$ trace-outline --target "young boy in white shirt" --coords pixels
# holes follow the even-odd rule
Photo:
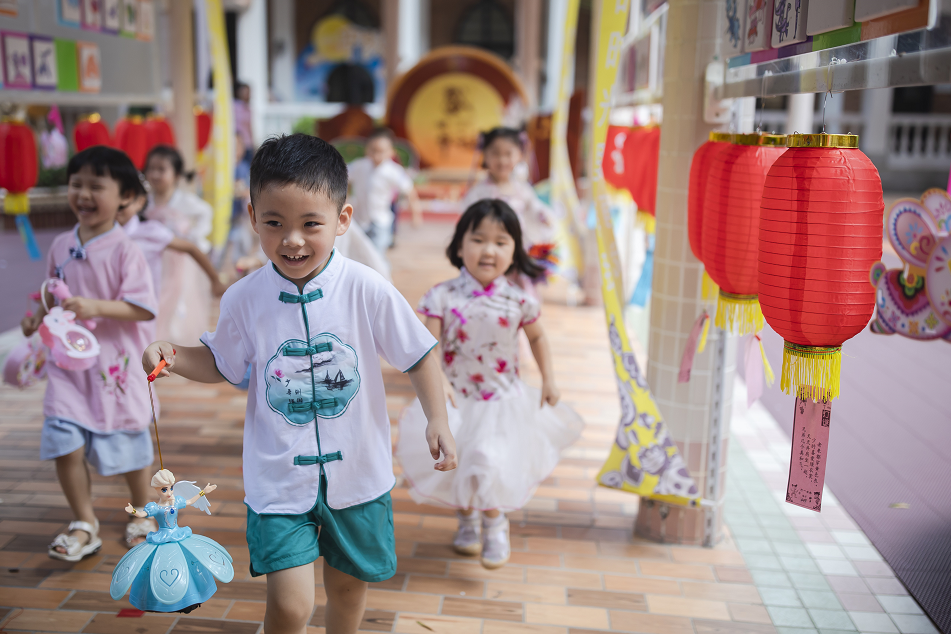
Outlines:
[[[164,357],[171,371],[198,382],[240,382],[250,367],[248,403],[244,430],[243,473],[248,511],[247,532],[252,576],[267,575],[265,630],[269,634],[304,633],[314,605],[314,560],[324,557],[323,580],[327,595],[326,625],[328,633],[355,633],[363,616],[367,583],[389,579],[397,570],[390,491],[393,486],[391,439],[379,356],[408,374],[430,421],[425,436],[438,471],[456,468],[455,443],[449,430],[439,362],[429,353],[437,343],[398,291],[377,273],[334,252],[334,239],[347,231],[353,209],[346,203],[347,167],[337,150],[318,138],[299,134],[268,140],[258,150],[251,165],[249,217],[270,263],[234,284],[223,296],[217,329],[201,336],[202,347],[185,347],[162,341],[151,344],[143,355],[143,368],[149,373]]]
[[[421,217],[419,200],[412,180],[403,167],[392,159],[395,155],[392,132],[388,128],[382,127],[373,130],[366,139],[365,156],[348,164],[348,178],[353,187],[354,219],[370,238],[381,253],[385,253],[393,243],[395,217],[392,206],[397,194],[406,195],[415,224],[419,224]]]

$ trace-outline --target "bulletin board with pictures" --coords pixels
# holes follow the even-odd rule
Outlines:
[[[6,101],[67,104],[149,102],[158,101],[160,86],[157,45],[155,41],[156,7],[154,0],[0,0],[0,80]]]

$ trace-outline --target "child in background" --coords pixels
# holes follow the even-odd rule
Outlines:
[[[212,207],[199,197],[179,186],[179,179],[191,177],[185,174],[183,160],[179,152],[171,146],[160,145],[153,148],[147,156],[145,174],[151,188],[152,201],[145,213],[146,218],[161,222],[178,237],[196,244],[202,253],[209,254],[211,247],[208,237],[212,228]],[[167,249],[163,254],[162,273],[163,277],[159,296],[162,309],[157,322],[158,337],[171,339],[194,346],[209,324],[211,288],[206,276],[194,259],[187,254]]]
[[[529,137],[523,132],[512,128],[498,127],[481,134],[480,141],[484,162],[483,166],[487,169],[486,177],[472,186],[465,195],[462,205],[464,210],[481,199],[502,199],[517,213],[521,226],[525,251],[540,258],[545,257],[554,243],[556,227],[552,210],[539,199],[531,185],[523,178],[516,174],[516,167],[521,163]]]
[[[451,473],[439,473],[425,467],[425,446],[417,439],[426,421],[419,403],[415,401],[401,416],[397,454],[415,501],[456,508],[460,524],[452,546],[463,555],[481,554],[482,565],[490,569],[505,565],[510,555],[508,523],[502,511],[518,510],[529,500],[538,484],[555,469],[561,450],[577,440],[584,423],[570,407],[558,403],[560,395],[554,381],[550,347],[539,320],[540,303],[506,278],[516,271],[536,279],[543,271],[524,252],[518,218],[509,205],[500,200],[482,200],[469,207],[460,219],[446,253],[451,263],[462,271],[459,277],[436,285],[421,299],[417,311],[426,316],[426,325],[439,340],[439,356],[442,360],[444,393],[454,407],[449,410],[451,430],[457,442],[458,468]],[[543,377],[541,391],[524,384],[519,377],[518,340],[520,330],[524,330]]]
[[[392,205],[398,194],[406,195],[416,226],[421,222],[422,214],[417,194],[412,181],[404,168],[394,160],[393,133],[387,128],[377,128],[367,137],[365,156],[348,164],[348,179],[352,186],[353,196],[354,220],[372,241],[382,255],[393,245],[393,235],[394,215]]]
[[[177,236],[161,222],[146,219],[143,212],[148,203],[147,193],[144,185],[140,181],[134,202],[119,210],[116,220],[139,247],[149,263],[156,295],[160,294],[162,271],[162,256],[166,249],[186,254],[194,260],[208,278],[215,296],[221,296],[227,287],[221,280],[209,257],[195,244]],[[159,314],[163,313],[163,308],[159,306]]]
[[[68,202],[79,223],[76,228],[55,238],[48,256],[48,276],[64,280],[73,296],[60,302],[63,309],[74,312],[77,319],[95,319],[95,334],[102,349],[96,366],[86,370],[64,370],[51,363],[47,365],[48,381],[43,407],[44,419],[40,448],[40,459],[55,459],[57,476],[75,518],[69,525],[68,533],[58,535],[47,550],[51,558],[74,562],[100,550],[99,523],[93,508],[88,461],[102,476],[124,475],[135,507],[143,508],[151,494],[149,475],[154,455],[148,427],[151,420],[148,387],[141,375],[129,379],[129,362],[140,356],[154,336],[157,301],[145,255],[116,223],[118,212],[132,203],[140,186],[137,169],[123,152],[104,146],[96,146],[73,155],[67,166]],[[28,337],[39,328],[47,311],[41,307],[36,314],[21,321],[22,332]],[[127,545],[131,547],[143,533],[132,521],[127,528]],[[155,531],[154,520],[148,526]]]
[[[314,606],[315,560],[323,556],[323,586],[327,595],[326,630],[337,634],[355,633],[362,619],[368,583],[389,579],[397,569],[390,489],[394,486],[390,429],[379,357],[408,374],[430,422],[423,433],[429,448],[428,468],[447,470],[455,467],[455,447],[448,427],[438,362],[430,352],[436,343],[397,290],[370,269],[338,255],[333,243],[348,230],[353,209],[346,204],[347,182],[346,165],[337,150],[317,137],[298,134],[267,140],[258,150],[252,162],[250,218],[270,263],[235,283],[223,296],[217,329],[201,337],[202,346],[190,347],[158,341],[147,348],[142,365],[149,372],[164,358],[170,371],[199,382],[240,381],[251,368],[242,465],[247,508],[247,534],[252,576],[267,575],[267,604],[264,627],[268,634],[305,633]]]

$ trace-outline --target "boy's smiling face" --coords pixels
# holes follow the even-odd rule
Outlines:
[[[285,277],[297,284],[300,290],[324,268],[332,252],[336,237],[344,234],[350,226],[352,207],[347,203],[339,213],[336,205],[325,193],[308,191],[294,184],[283,186],[267,186],[255,198],[255,204],[248,206],[252,226],[260,238],[263,251]]]

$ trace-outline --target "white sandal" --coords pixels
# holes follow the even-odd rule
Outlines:
[[[146,538],[149,533],[157,531],[158,527],[156,520],[151,518],[138,518],[140,521],[133,519],[129,521],[126,525],[124,538],[126,547],[131,549],[138,545],[132,542],[138,538]]]
[[[82,521],[74,521],[69,524],[68,531],[77,530],[87,532],[90,537],[86,544],[80,544],[76,537],[67,533],[59,534],[50,545],[48,549],[48,554],[50,558],[71,562],[77,562],[87,556],[98,552],[102,546],[102,542],[98,535],[99,523],[97,519],[95,525]],[[57,551],[57,546],[66,549],[65,553]]]

